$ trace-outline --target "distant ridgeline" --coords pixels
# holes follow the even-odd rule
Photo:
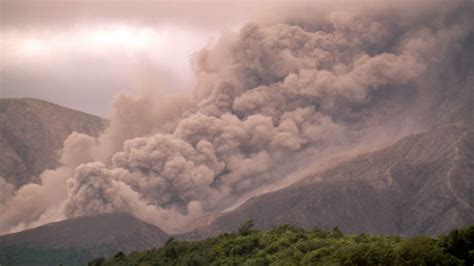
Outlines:
[[[433,238],[426,236],[417,236],[409,238],[405,238],[398,236],[361,234],[345,235],[336,227],[330,230],[322,230],[317,228],[312,230],[306,230],[287,225],[278,226],[270,230],[253,230],[253,221],[247,221],[234,233],[225,233],[218,236],[199,241],[177,241],[171,237],[163,247],[141,252],[132,252],[129,256],[119,251],[112,259],[99,258],[89,263],[90,266],[107,265],[474,265],[474,225],[461,229],[452,230],[449,234]]]

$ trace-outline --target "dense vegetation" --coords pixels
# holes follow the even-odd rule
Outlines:
[[[263,231],[252,229],[253,221],[248,221],[241,226],[237,233],[225,234],[199,241],[176,241],[171,237],[163,247],[143,252],[134,252],[128,255],[119,252],[112,258],[108,259],[100,258],[93,261],[88,265],[239,265],[473,265],[474,259],[474,225],[463,229],[453,230],[447,235],[434,238],[423,236],[417,236],[410,238],[405,238],[394,236],[359,234],[353,235],[344,235],[337,227],[330,230],[305,230],[286,225]]]
[[[83,265],[96,256],[93,256],[90,251],[71,248],[55,249],[28,247],[16,247],[0,247],[0,265],[4,266],[13,265],[30,265],[34,266],[43,265]]]

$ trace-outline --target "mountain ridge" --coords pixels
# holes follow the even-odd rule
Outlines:
[[[106,126],[108,122],[102,118],[45,101],[32,98],[0,98],[0,162],[0,176],[16,187],[38,180],[37,176],[44,170],[57,167],[59,156],[59,151],[68,135],[74,131],[94,136],[98,135]]]
[[[35,228],[16,233],[0,236],[0,257],[0,264],[5,265],[15,265],[19,262],[28,265],[48,265],[62,263],[69,266],[73,262],[84,263],[96,257],[113,255],[119,251],[127,252],[150,249],[162,245],[169,237],[166,233],[157,227],[142,221],[127,213],[106,213],[95,215],[78,217],[51,223]],[[44,261],[37,253],[47,256]],[[28,254],[34,254],[30,259]]]

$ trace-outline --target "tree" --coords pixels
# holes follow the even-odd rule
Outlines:
[[[166,242],[164,246],[165,256],[169,258],[174,258],[177,256],[177,252],[175,248],[175,243],[176,243],[173,237],[170,237]]]
[[[245,221],[239,228],[238,231],[240,235],[247,235],[251,233],[254,226],[254,221],[250,219],[250,220]]]
[[[88,266],[99,266],[103,264],[106,260],[104,257],[100,257],[88,263]]]
[[[466,265],[474,265],[474,258],[470,252],[474,251],[474,224],[464,229],[457,229],[453,230],[447,235],[441,237],[440,242],[440,246],[444,248],[447,252],[460,259],[465,261]]]
[[[119,251],[114,257],[114,259],[121,259],[125,257],[125,254],[121,251]]]
[[[438,246],[435,240],[429,237],[425,236],[417,236],[412,238],[402,240],[397,249],[398,265],[459,265],[460,261],[450,254],[446,253],[442,248]]]

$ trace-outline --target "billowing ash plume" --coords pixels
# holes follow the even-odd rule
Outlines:
[[[0,178],[1,231],[16,230],[51,220],[104,212],[127,211],[169,230],[207,212],[223,210],[247,193],[281,179],[287,172],[281,171],[282,165],[305,166],[290,161],[303,152],[332,153],[353,147],[355,143],[368,139],[368,134],[394,138],[413,131],[408,122],[419,123],[416,115],[421,114],[432,101],[423,96],[430,95],[435,98],[441,86],[440,74],[453,66],[454,58],[460,54],[470,54],[466,45],[473,36],[473,11],[471,2],[431,3],[435,7],[424,8],[419,4],[409,6],[410,13],[397,5],[350,9],[333,8],[322,14],[300,18],[287,13],[283,21],[247,24],[239,33],[225,33],[220,40],[199,52],[194,59],[197,84],[192,96],[163,97],[146,90],[137,96],[120,95],[116,98],[110,128],[98,139],[75,133],[66,140],[61,160],[63,168],[43,173],[41,185],[30,184],[15,191]]]

